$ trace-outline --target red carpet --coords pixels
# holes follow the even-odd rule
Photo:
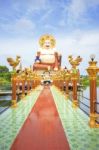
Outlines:
[[[58,113],[56,109],[56,107],[49,87],[45,87],[41,93],[29,116],[28,117],[19,133],[16,138],[11,148],[11,150],[70,150],[69,145],[64,132]]]

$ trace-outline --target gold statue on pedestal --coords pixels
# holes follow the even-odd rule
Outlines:
[[[7,60],[9,64],[9,65],[13,67],[13,70],[15,70],[17,66],[18,66],[20,62],[20,58],[22,58],[20,56],[16,56],[16,60],[15,60],[12,58],[7,58]]]
[[[99,125],[96,121],[98,117],[99,119],[99,115],[96,110],[97,105],[96,107],[97,99],[97,76],[99,71],[99,67],[97,67],[97,61],[93,60],[95,59],[95,55],[92,54],[90,57],[91,57],[91,61],[89,61],[89,67],[86,69],[89,76],[90,84],[90,115],[89,126],[92,128],[97,128],[98,127],[99,129]]]
[[[75,68],[79,65],[82,60],[83,59],[79,56],[77,56],[74,60],[71,54],[70,56],[68,56],[69,63],[71,64],[73,68]]]
[[[79,80],[80,74],[79,69],[77,69],[77,66],[79,66],[81,61],[82,61],[82,58],[79,56],[78,56],[75,58],[71,57],[73,56],[71,55],[67,58],[69,59],[69,63],[70,63],[72,67],[71,70],[71,79],[73,87],[73,107],[76,108],[77,108],[79,103],[78,104],[77,95],[77,84]]]

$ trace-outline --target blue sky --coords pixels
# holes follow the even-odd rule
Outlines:
[[[88,65],[89,56],[94,53],[96,55],[96,59],[99,60],[99,4],[99,0],[0,0],[0,65],[8,64],[7,63],[5,58],[10,56],[14,57],[18,54],[22,56],[22,61],[24,66],[28,66],[33,63],[36,51],[39,49],[38,41],[40,36],[47,33],[52,34],[56,39],[57,44],[57,48],[61,53],[63,55],[62,64],[64,66],[70,67],[67,58],[69,54],[73,54],[74,56],[79,55],[83,56],[83,61],[80,66],[81,71],[83,73],[85,69]]]

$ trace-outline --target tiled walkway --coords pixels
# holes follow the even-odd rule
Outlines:
[[[56,108],[52,94],[49,86],[44,86],[44,87],[36,102],[29,115],[21,129],[13,144],[11,148],[11,150],[70,150],[69,145],[69,144],[65,135],[65,133],[61,123],[61,121]]]
[[[14,108],[9,109],[1,115],[0,116],[0,150],[9,150],[11,145],[15,138],[22,126],[24,122],[29,114],[39,95],[42,90],[42,87],[40,86],[38,87],[29,95],[24,98],[24,100],[22,100],[18,103],[18,107],[14,109]]]
[[[88,121],[89,119],[87,115],[82,112],[79,108],[75,110],[72,108],[71,103],[68,99],[67,101],[64,96],[53,86],[52,85],[51,89],[58,112],[62,122],[63,127],[69,142],[71,149],[72,150],[99,150],[99,129],[90,129],[90,127],[88,125]],[[37,89],[28,96],[25,97],[26,100],[20,101],[17,108],[15,109],[9,109],[1,115],[0,116],[0,150],[9,150],[11,145],[15,138],[17,134],[21,128],[24,122],[29,114],[39,95],[42,89],[42,87],[38,87],[38,89]]]
[[[65,99],[65,98],[61,92],[60,92],[53,86],[51,89],[53,94],[54,100],[57,107],[58,112],[60,116],[63,126],[65,132],[68,138],[69,143],[71,148],[71,150],[99,150],[99,129],[91,129],[88,125],[88,121],[89,119],[87,115],[82,112],[79,108],[75,110],[76,109],[73,109],[71,105],[71,101]]]

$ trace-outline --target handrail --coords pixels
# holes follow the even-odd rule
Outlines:
[[[85,114],[89,116],[89,114],[84,110],[80,107],[79,107]]]
[[[88,108],[90,108],[90,106],[86,105],[86,104],[79,100],[80,104],[81,103]]]
[[[10,105],[6,106],[7,103],[8,105],[9,101],[5,101],[1,103],[0,106],[0,114],[1,114],[7,109],[11,106]]]
[[[99,105],[99,102],[95,102],[95,103]]]
[[[90,99],[84,96],[80,95],[77,96],[80,96],[88,100],[90,100]]]
[[[4,107],[2,106],[4,106],[8,103],[10,102],[7,100],[3,102],[0,104],[0,106]]]
[[[79,102],[85,106],[89,109],[90,109],[90,106],[86,105],[86,104],[79,100]],[[79,107],[83,112],[89,116],[89,113],[80,107],[80,104]],[[76,95],[79,96],[80,96],[88,100],[91,100],[81,95]],[[72,94],[68,94],[71,96],[72,96]]]
[[[6,108],[5,106],[3,110],[3,107],[0,111],[0,115],[11,106],[7,106]]]

